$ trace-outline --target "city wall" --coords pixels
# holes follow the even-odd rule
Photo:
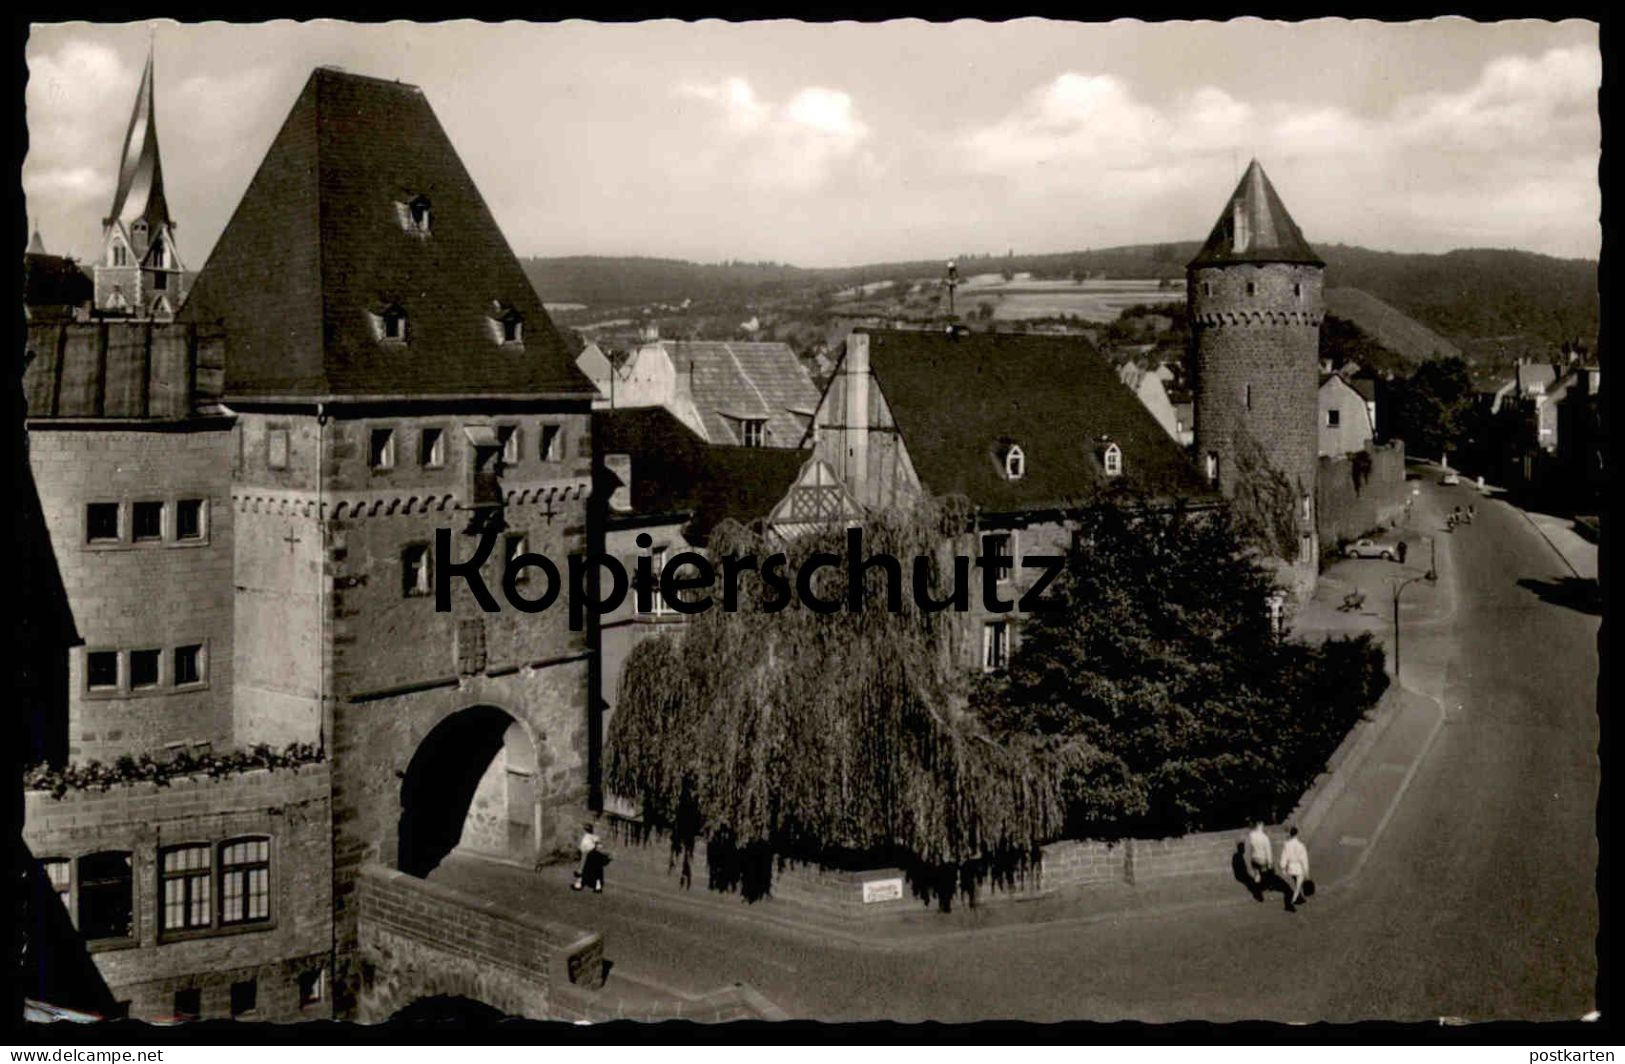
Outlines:
[[[1391,524],[1403,514],[1406,501],[1404,446],[1401,440],[1382,445],[1368,444],[1364,450],[1341,456],[1320,458],[1316,486],[1316,507],[1319,541],[1324,549],[1332,549],[1377,528]]]

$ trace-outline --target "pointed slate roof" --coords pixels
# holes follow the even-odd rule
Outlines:
[[[1217,221],[1206,243],[1189,267],[1253,262],[1297,263],[1324,266],[1323,262],[1306,241],[1257,160],[1253,158]]]
[[[188,296],[181,318],[221,323],[227,329],[227,396],[592,396],[595,390],[574,362],[421,88],[321,67],[310,76]],[[512,310],[523,319],[522,343],[502,343],[498,320]],[[405,342],[382,337],[385,312],[405,314]],[[411,205],[420,198],[427,202],[427,231],[412,220]]]
[[[26,254],[35,255],[43,255],[47,254],[38,226],[37,222],[35,222],[29,244],[26,250]]]
[[[150,230],[171,224],[164,192],[156,122],[154,91],[154,58],[150,50],[121,152],[117,185],[111,209],[103,226],[121,223],[127,226],[144,218]]]

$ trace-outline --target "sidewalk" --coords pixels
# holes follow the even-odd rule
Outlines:
[[[1571,520],[1529,511],[1520,511],[1542,536],[1577,579],[1598,580],[1599,568],[1598,562],[1599,546],[1586,540],[1575,531]]]

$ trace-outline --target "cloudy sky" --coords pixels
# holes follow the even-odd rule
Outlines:
[[[353,24],[348,23],[35,25],[27,48],[29,149],[22,184],[49,250],[85,258],[97,254],[124,132],[150,38],[156,40],[159,122],[166,186],[186,264],[199,269],[312,68],[324,64],[421,85],[515,249],[523,255],[638,254],[716,261],[730,258],[835,265],[981,252],[1052,251],[1204,237],[1248,158],[1258,156],[1310,241],[1415,252],[1494,245],[1590,259],[1599,253],[1600,54],[1595,23],[1474,23],[1456,19],[1400,24],[1324,20],[1286,25],[1248,19],[1225,23],[929,23]]]

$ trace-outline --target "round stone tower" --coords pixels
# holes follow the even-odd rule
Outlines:
[[[1198,463],[1271,553],[1291,566],[1292,583],[1312,587],[1318,563],[1314,502],[1318,446],[1319,331],[1323,316],[1323,263],[1306,242],[1257,161],[1253,159],[1200,253],[1187,267],[1188,304],[1194,360],[1195,436]]]

